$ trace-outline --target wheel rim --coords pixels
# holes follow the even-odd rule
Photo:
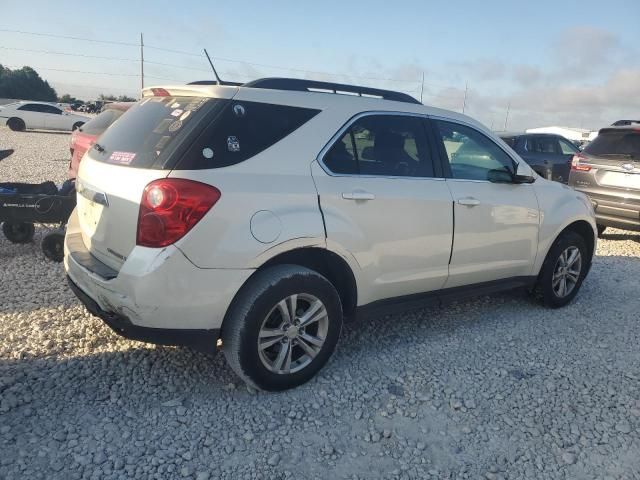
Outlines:
[[[578,282],[581,273],[582,263],[581,252],[577,247],[571,246],[564,250],[560,255],[556,263],[552,280],[552,288],[555,295],[559,298],[563,298],[569,295],[575,288]]]
[[[265,367],[270,371],[277,374],[290,374],[301,370],[310,364],[320,351],[326,340],[329,324],[328,312],[323,302],[313,295],[304,293],[288,296],[277,304],[263,320],[258,337],[258,350],[260,359]]]

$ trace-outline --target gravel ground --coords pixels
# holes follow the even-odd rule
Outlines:
[[[37,245],[17,246],[0,239],[0,479],[148,478],[247,478],[517,478],[640,479],[640,336],[639,332],[640,234],[611,230],[600,243],[594,266],[575,303],[561,310],[543,309],[518,292],[479,298],[473,301],[358,322],[345,327],[337,353],[317,378],[296,390],[277,394],[256,393],[244,387],[228,368],[222,355],[213,357],[179,348],[160,347],[124,340],[88,314],[65,286],[62,266],[45,261]],[[0,163],[0,181],[53,179],[60,183],[65,179],[68,135],[41,133],[14,133],[0,126],[0,148],[16,148],[16,154]]]

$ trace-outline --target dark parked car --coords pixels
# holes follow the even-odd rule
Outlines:
[[[568,181],[571,160],[575,154],[579,153],[579,149],[570,141],[560,135],[548,134],[528,134],[504,134],[499,136],[528,163],[536,172],[544,178],[564,183]]]
[[[609,127],[601,130],[596,138],[580,153],[573,157],[569,185],[589,196],[594,206],[599,234],[608,226],[631,230],[640,231],[640,126]]]

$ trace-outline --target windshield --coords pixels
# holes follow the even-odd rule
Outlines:
[[[173,97],[167,96],[147,98],[136,104],[120,117],[120,119],[107,129],[94,147],[91,155],[93,159],[107,163],[142,168],[155,168],[162,162],[165,155],[176,142],[177,138],[192,124],[197,124],[196,119],[202,114],[203,106],[220,100],[200,97]]]
[[[585,153],[595,156],[617,156],[635,159],[640,159],[640,131],[630,130],[608,130],[610,131],[601,132],[584,150]]]

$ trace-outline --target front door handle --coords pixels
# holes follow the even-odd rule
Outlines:
[[[464,197],[466,198],[461,198],[457,200],[458,204],[467,206],[471,207],[476,206],[480,204],[480,202],[478,199],[471,197]]]
[[[375,199],[375,195],[371,193],[363,191],[354,191],[352,192],[344,192],[342,193],[342,197],[343,199],[352,200],[371,200]]]

